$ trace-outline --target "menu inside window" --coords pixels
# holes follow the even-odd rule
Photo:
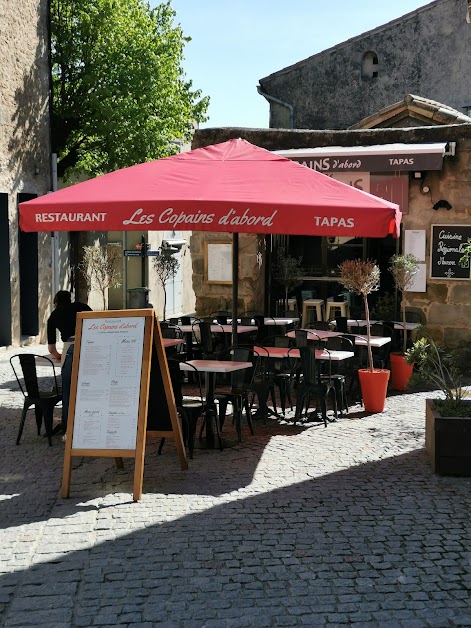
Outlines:
[[[82,327],[79,369],[78,373],[73,436],[73,449],[92,449],[135,450],[136,442],[145,321],[144,317],[84,319]]]

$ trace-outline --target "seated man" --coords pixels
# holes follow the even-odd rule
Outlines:
[[[59,429],[65,434],[67,425],[67,421],[70,391],[71,375],[73,352],[73,346],[77,313],[83,311],[91,311],[91,308],[86,304],[79,302],[71,302],[71,292],[62,290],[57,293],[54,298],[54,309],[47,322],[48,349],[50,354],[62,362],[62,391],[63,395],[62,408],[62,423]],[[57,351],[56,345],[57,335],[57,330],[59,330],[61,339],[64,343],[62,355]]]

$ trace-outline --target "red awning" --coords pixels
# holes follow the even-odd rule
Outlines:
[[[356,189],[240,139],[233,139],[226,142],[116,171],[20,204],[20,228],[24,231],[115,231],[132,230],[147,231],[182,230],[220,232],[240,232],[265,234],[351,236],[356,237],[384,237],[390,234],[398,237],[401,214],[397,205]]]

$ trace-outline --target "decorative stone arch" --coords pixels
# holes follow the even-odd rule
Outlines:
[[[379,63],[377,54],[373,51],[368,51],[363,54],[361,65],[361,78],[364,80],[370,80],[378,77]]]

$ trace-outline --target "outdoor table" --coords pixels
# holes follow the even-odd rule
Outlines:
[[[186,343],[183,339],[169,338],[163,338],[163,344],[164,348],[178,346]]]
[[[367,321],[363,319],[358,320],[356,319],[347,319],[347,327],[366,327]],[[419,327],[419,323],[411,322],[406,322],[406,331],[413,331]],[[390,321],[394,323],[394,330],[403,330],[404,326],[403,322],[399,321]],[[370,320],[370,326],[377,323],[381,323],[383,321]],[[331,324],[335,324],[335,320],[334,322]]]
[[[207,374],[205,377],[205,401],[208,406],[215,406],[215,396],[216,374],[221,373],[227,374],[239,370],[252,368],[253,364],[250,362],[196,359],[180,363],[180,369],[184,371],[191,371],[194,369]],[[203,441],[203,448],[215,448],[214,435],[214,428],[211,417],[207,413],[206,420],[206,442]],[[237,442],[224,441],[224,446],[234,446]]]
[[[232,333],[232,324],[212,324],[211,327],[211,333]],[[237,334],[252,332],[253,331],[257,331],[258,327],[255,325],[237,325]],[[193,325],[180,325],[180,330],[184,333],[191,333],[193,330]],[[199,323],[195,323],[194,326],[196,327]]]
[[[299,349],[295,348],[275,347],[264,346],[260,347],[254,347],[254,352],[263,357],[263,356],[276,359],[291,358],[299,359],[300,355]],[[317,360],[327,360],[340,361],[354,357],[354,352],[348,351],[329,350],[317,349],[315,351],[315,356]]]
[[[339,332],[321,330],[307,329],[308,335],[308,340],[325,340],[330,337],[336,337],[346,335]],[[370,347],[380,347],[392,341],[390,337],[374,336],[370,336]],[[360,346],[367,346],[367,335],[349,334],[355,336],[355,345]],[[295,338],[295,331],[291,331],[286,334],[289,338]]]
[[[325,340],[330,337],[335,337],[343,334],[340,332],[331,331],[327,330],[313,329],[305,329],[308,333],[308,340]],[[286,335],[291,338],[295,338],[296,334],[295,330],[291,330]]]

